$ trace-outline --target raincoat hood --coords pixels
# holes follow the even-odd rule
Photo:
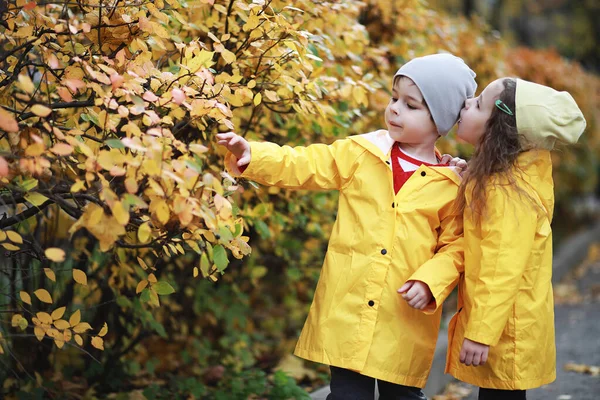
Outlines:
[[[568,143],[576,143],[586,127],[585,118],[571,95],[567,92],[560,92],[546,86],[523,80],[517,79],[515,100],[517,127],[524,148],[537,148],[551,150],[557,141]]]

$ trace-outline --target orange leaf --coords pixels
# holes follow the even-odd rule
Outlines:
[[[2,108],[0,108],[0,130],[3,130],[7,132],[18,132],[19,128],[18,129],[18,124],[16,120],[11,113],[10,113]]]
[[[57,143],[56,145],[51,148],[50,147],[50,151],[56,154],[61,156],[65,156],[69,155],[74,151],[73,147],[67,144],[63,143]]]

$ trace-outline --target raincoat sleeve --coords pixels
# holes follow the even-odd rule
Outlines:
[[[225,160],[226,167],[234,176],[247,178],[265,185],[291,189],[322,190],[341,190],[349,183],[358,164],[355,160],[358,156],[356,147],[351,140],[343,139],[337,141],[330,145],[320,144],[315,144],[303,147],[280,146],[276,144],[267,142],[251,142],[251,160],[242,173],[236,165],[237,159],[231,152],[227,154]]]
[[[516,193],[509,193],[502,188],[492,188],[488,193],[485,218],[481,220],[481,256],[478,278],[473,283],[473,303],[465,331],[465,337],[473,341],[492,346],[497,344],[506,325],[515,301],[529,257],[533,248],[537,225],[537,214],[529,202]]]
[[[453,212],[454,207],[453,203],[447,207],[448,209],[447,216],[441,220],[440,230],[436,252],[432,258],[418,268],[417,271],[407,280],[415,280],[423,282],[427,284],[433,295],[433,299],[423,311],[425,314],[432,314],[436,312],[451,292],[458,282],[460,275],[464,270],[463,229],[463,225],[462,214]]]

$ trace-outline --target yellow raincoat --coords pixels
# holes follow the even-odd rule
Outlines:
[[[419,279],[419,275],[412,276],[418,268],[421,275],[435,275],[442,291],[433,292],[437,305],[441,304],[457,280],[457,269],[463,267],[462,218],[453,213],[453,203],[461,180],[453,168],[420,166],[396,195],[393,186],[393,175],[389,159],[393,141],[386,131],[381,130],[336,141],[330,145],[318,144],[294,148],[267,143],[251,143],[251,162],[241,176],[264,184],[294,189],[339,190],[339,209],[312,305],[295,351],[296,355],[309,360],[357,371],[364,375],[407,386],[424,387],[430,369],[440,325],[441,308],[434,305],[431,316],[410,307],[396,291],[408,280]],[[226,163],[231,173],[239,176],[235,158],[230,152],[226,157]]]
[[[459,310],[450,323],[446,371],[462,381],[482,387],[509,390],[527,390],[552,382],[556,375],[554,317],[552,283],[552,235],[551,226],[554,202],[552,167],[550,152],[556,141],[575,143],[585,129],[585,119],[571,96],[548,87],[517,79],[515,100],[517,128],[523,148],[531,150],[521,153],[514,168],[517,185],[529,195],[530,201],[513,186],[508,185],[505,178],[493,177],[488,181],[485,215],[480,221],[472,215],[469,208],[471,191],[467,188],[464,218],[464,273],[459,282]],[[476,367],[461,364],[459,358],[464,338],[490,346],[488,359],[485,365]],[[430,278],[432,290],[444,290],[440,283]]]
[[[536,202],[537,206],[531,204],[509,185],[490,184],[487,194],[486,214],[479,224],[467,206],[464,215],[465,272],[459,282],[459,311],[452,319],[449,329],[449,346],[446,371],[461,381],[487,388],[522,390],[535,388],[555,380],[555,343],[552,281],[552,239],[551,224],[554,201],[551,158],[548,150],[532,150],[519,155],[517,179],[520,185]],[[464,338],[490,346],[487,364],[477,367],[461,364],[459,357]],[[471,201],[467,192],[467,204]]]

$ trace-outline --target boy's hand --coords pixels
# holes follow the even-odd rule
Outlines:
[[[398,293],[402,294],[403,299],[407,301],[410,306],[416,309],[423,310],[431,301],[433,297],[428,285],[421,281],[409,280],[399,289],[398,288]]]
[[[221,133],[216,135],[218,140],[218,144],[226,147],[237,159],[237,166],[241,167],[250,163],[251,157],[250,144],[242,137],[238,135],[233,132],[228,132],[226,133]]]
[[[475,366],[484,365],[487,361],[489,350],[489,346],[476,342],[470,340],[465,338],[461,349],[460,356],[460,362],[468,366]]]
[[[444,154],[441,159],[440,162],[442,164],[449,164],[449,166],[455,167],[458,169],[458,173],[462,176],[465,171],[467,170],[468,166],[467,162],[465,160],[458,157],[452,157],[452,156],[448,154]]]

